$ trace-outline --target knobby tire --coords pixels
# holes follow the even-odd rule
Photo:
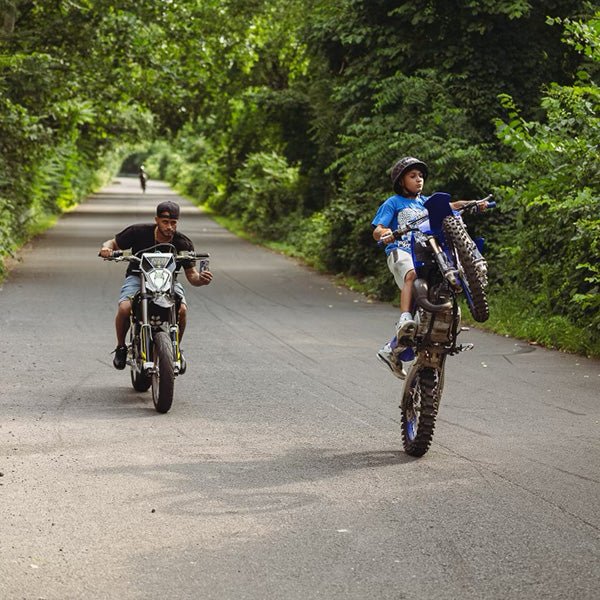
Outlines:
[[[486,290],[487,282],[486,277],[478,269],[476,264],[477,254],[475,244],[468,234],[461,220],[454,216],[447,216],[443,222],[443,228],[446,241],[452,250],[462,279],[466,287],[465,291],[468,307],[476,322],[485,322],[489,317],[489,309]]]
[[[438,369],[431,367],[420,367],[413,379],[409,376],[402,401],[401,408],[401,426],[403,446],[406,453],[412,456],[419,457],[423,456],[429,449],[433,436],[443,381],[443,374]]]

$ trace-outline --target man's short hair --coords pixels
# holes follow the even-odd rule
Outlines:
[[[162,218],[179,219],[180,213],[180,208],[178,204],[174,202],[170,201],[166,201],[160,203],[157,207],[156,212],[156,216]]]

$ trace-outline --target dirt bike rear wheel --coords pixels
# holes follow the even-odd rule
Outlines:
[[[454,260],[459,271],[469,309],[474,319],[478,322],[485,322],[489,317],[489,309],[486,290],[487,282],[486,276],[478,269],[476,262],[478,258],[476,245],[470,237],[460,219],[455,216],[447,216],[443,222],[443,229],[446,240],[453,253]]]
[[[432,367],[420,367],[414,376],[409,375],[402,400],[401,407],[401,426],[403,446],[406,453],[412,456],[419,457],[423,456],[429,449],[433,436],[443,381],[443,371]]]
[[[154,333],[153,349],[154,371],[151,378],[153,403],[158,413],[167,413],[170,409],[172,405],[174,393],[174,383],[175,379],[172,344],[168,333],[161,331]]]

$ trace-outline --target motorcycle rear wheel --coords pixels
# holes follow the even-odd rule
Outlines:
[[[171,341],[167,332],[159,331],[154,334],[153,352],[154,354],[154,371],[151,378],[153,403],[158,413],[167,413],[170,409],[172,405],[174,393],[174,385],[175,377],[173,361],[173,353]]]
[[[486,290],[487,282],[485,275],[481,273],[476,264],[477,257],[475,244],[468,234],[462,222],[456,216],[447,216],[443,222],[443,228],[447,243],[452,250],[455,262],[460,274],[468,306],[473,318],[478,322],[485,322],[489,317],[489,309]]]
[[[433,436],[443,381],[443,371],[432,367],[417,367],[417,371],[413,376],[409,375],[402,400],[401,407],[401,426],[403,446],[406,453],[412,456],[419,457],[423,456],[429,449]]]

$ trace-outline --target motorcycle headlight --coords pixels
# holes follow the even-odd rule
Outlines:
[[[171,280],[172,276],[170,271],[166,269],[155,269],[147,274],[147,287],[154,292],[164,292],[169,291],[171,284]]]

